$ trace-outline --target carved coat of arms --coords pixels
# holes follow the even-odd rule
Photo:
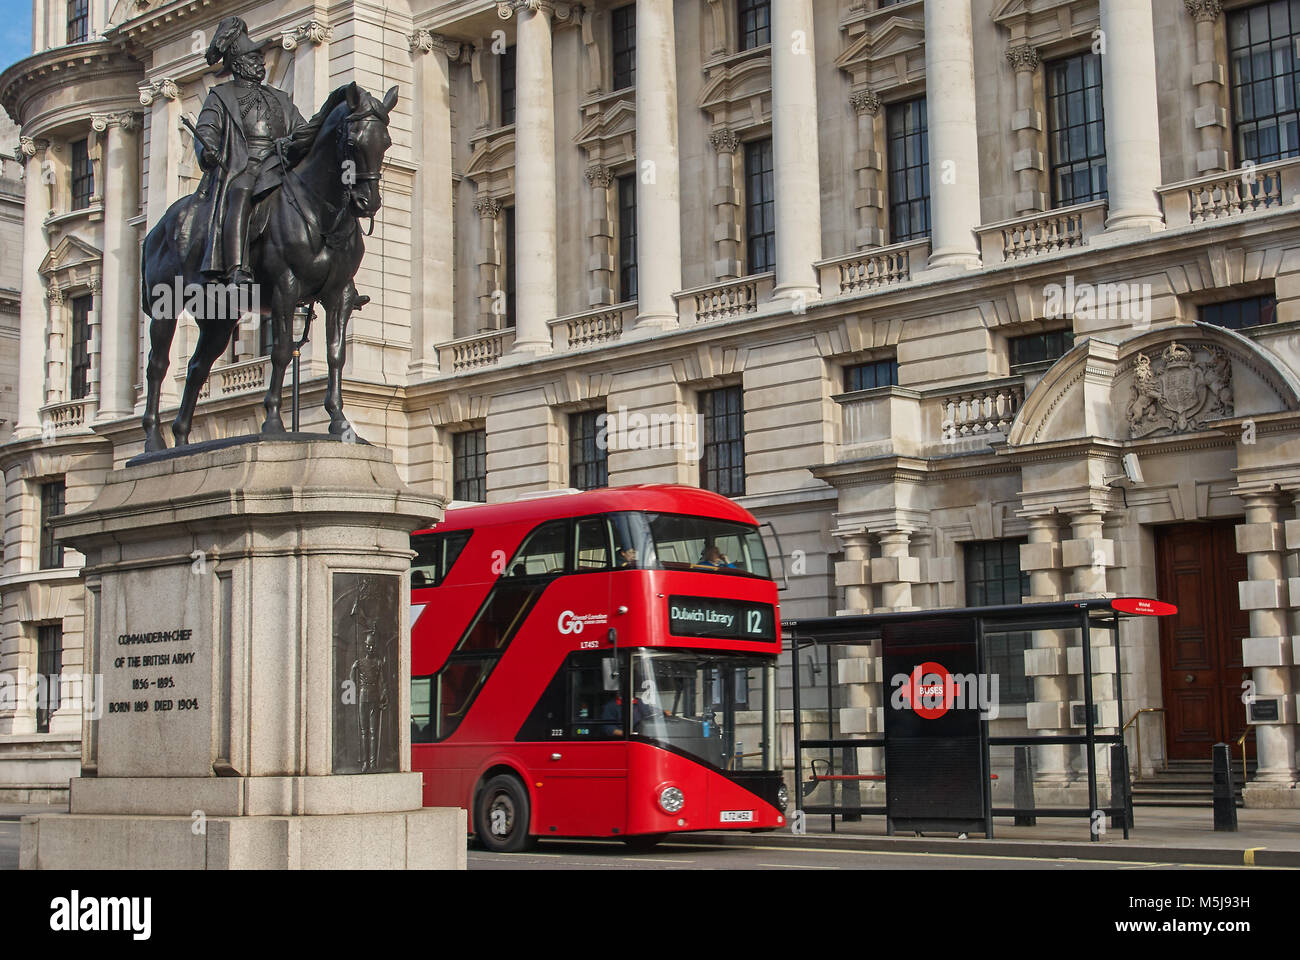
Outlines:
[[[1127,409],[1127,416],[1132,438],[1193,431],[1203,428],[1209,421],[1234,416],[1232,361],[1222,349],[1208,344],[1185,345],[1172,341],[1154,361],[1142,352],[1137,356]]]

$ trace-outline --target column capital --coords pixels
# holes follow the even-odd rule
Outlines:
[[[502,205],[499,199],[488,196],[481,196],[474,199],[474,206],[476,210],[482,218],[494,219],[499,215]]]
[[[720,153],[735,153],[739,145],[739,140],[736,134],[728,128],[725,127],[710,134],[710,141],[715,150]]]
[[[140,113],[132,111],[125,111],[116,113],[96,114],[91,115],[91,128],[98,133],[103,133],[111,126],[116,125],[124,132],[133,132],[140,127]]]
[[[868,113],[874,116],[878,113],[881,103],[879,96],[875,91],[865,89],[850,93],[849,102],[857,115]]]
[[[613,175],[609,168],[602,164],[594,164],[586,169],[585,173],[585,177],[589,185],[593,187],[607,188],[613,183]]]
[[[437,50],[448,57],[452,61],[458,61],[465,50],[469,45],[425,29],[418,29],[408,36],[411,53],[428,53]]]
[[[1013,67],[1016,72],[1032,72],[1038,68],[1040,61],[1040,56],[1037,48],[1028,43],[1008,46],[1006,53],[1006,59]],[[1211,0],[1212,3],[1218,0]]]
[[[145,106],[150,106],[156,98],[160,96],[168,100],[176,100],[179,96],[179,87],[175,80],[170,78],[159,78],[161,79],[147,81],[139,86],[139,102]]]
[[[63,304],[64,300],[62,289],[56,283],[51,282],[48,288],[46,295],[51,305],[58,306]]]
[[[99,276],[93,276],[88,282],[88,286],[92,295],[99,295],[101,291],[101,280]]]
[[[558,0],[499,0],[496,5],[496,12],[499,19],[507,22],[518,12],[522,10],[551,15],[559,22],[576,22],[580,19],[583,8],[580,4]]]
[[[1220,0],[1184,0],[1184,6],[1187,13],[1197,22],[1213,22],[1221,15],[1222,9]]]
[[[333,27],[314,19],[284,30],[281,37],[282,48],[289,51],[296,49],[301,42],[309,42],[314,45],[319,45],[330,42],[333,36]]]
[[[34,138],[20,135],[18,151],[26,158],[33,158],[37,152],[46,149],[50,143],[47,140]]]

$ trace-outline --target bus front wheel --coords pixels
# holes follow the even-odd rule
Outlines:
[[[475,818],[475,832],[485,848],[494,852],[517,852],[525,849],[529,842],[530,805],[526,790],[516,777],[502,773],[488,780],[479,793]]]

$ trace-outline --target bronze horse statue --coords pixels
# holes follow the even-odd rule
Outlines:
[[[324,406],[330,416],[329,434],[351,439],[356,437],[342,410],[341,390],[346,328],[351,312],[369,300],[357,295],[353,280],[365,253],[360,218],[373,218],[381,205],[379,185],[383,156],[392,143],[388,131],[389,115],[398,98],[396,85],[380,101],[352,82],[333,91],[313,122],[319,129],[308,152],[285,176],[279,187],[257,202],[252,218],[257,238],[250,249],[257,296],[253,299],[265,311],[263,291],[270,291],[269,313],[273,327],[272,369],[265,400],[264,436],[285,433],[280,411],[284,376],[295,349],[291,320],[299,304],[321,304],[326,314],[328,377]],[[144,240],[142,276],[143,307],[151,319],[147,401],[143,419],[147,453],[167,449],[159,427],[160,387],[169,365],[170,348],[182,307],[181,298],[158,295],[171,289],[212,290],[214,283],[200,272],[205,240],[197,227],[205,199],[193,194],[174,202]],[[215,361],[225,350],[241,316],[229,309],[196,313],[200,336],[189,363],[183,395],[172,429],[177,448],[188,444],[196,401]]]

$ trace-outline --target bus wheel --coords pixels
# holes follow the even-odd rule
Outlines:
[[[656,834],[649,834],[630,836],[624,836],[622,839],[625,845],[630,849],[634,851],[649,851],[655,847],[666,838],[667,833],[660,833]]]
[[[517,852],[527,848],[529,839],[530,806],[527,792],[516,777],[502,773],[488,780],[479,793],[475,815],[476,834],[484,847],[491,852]]]

